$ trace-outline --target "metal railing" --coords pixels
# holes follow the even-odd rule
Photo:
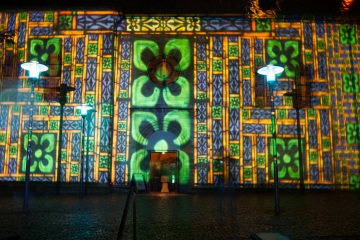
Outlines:
[[[118,240],[120,240],[123,238],[123,234],[127,217],[130,204],[130,203],[132,199],[133,211],[133,239],[136,239],[136,189],[134,185],[133,181],[131,181],[127,198],[124,209],[117,237]]]

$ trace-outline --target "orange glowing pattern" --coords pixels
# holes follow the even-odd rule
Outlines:
[[[343,0],[341,4],[342,6],[341,12],[342,10],[342,12],[346,12],[350,10],[350,6],[353,4],[354,0]]]

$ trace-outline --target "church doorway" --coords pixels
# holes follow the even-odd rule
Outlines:
[[[160,192],[164,193],[173,192],[177,192],[178,172],[177,167],[177,151],[168,151],[166,152],[150,152],[150,168],[149,191],[152,192]]]

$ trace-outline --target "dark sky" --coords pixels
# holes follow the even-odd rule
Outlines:
[[[50,0],[1,0],[0,6],[0,10],[58,10],[63,9],[74,10],[81,9],[85,10],[87,9],[104,10],[112,9],[123,12],[127,15],[154,15],[158,14],[181,15],[207,15],[211,16],[218,15],[232,15],[237,16],[242,15],[246,15],[251,7],[254,0],[56,0],[58,1]],[[258,0],[261,10],[276,9],[278,14],[304,14],[327,15],[348,15],[360,17],[360,0],[353,0],[348,9],[344,9],[342,3],[347,2],[344,0]]]

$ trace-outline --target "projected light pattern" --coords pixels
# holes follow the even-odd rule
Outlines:
[[[132,87],[132,105],[135,107],[142,107],[132,112],[131,122],[132,126],[132,139],[139,145],[132,154],[130,165],[130,177],[134,173],[142,173],[145,177],[146,181],[149,181],[149,154],[144,152],[143,148],[154,151],[172,151],[177,150],[189,143],[191,136],[190,111],[185,109],[188,108],[191,101],[190,89],[191,89],[189,81],[186,77],[186,73],[190,65],[190,43],[188,39],[171,39],[164,44],[161,48],[157,42],[148,40],[138,40],[134,42],[134,65],[138,72],[134,72],[134,81]],[[168,80],[172,75],[165,74],[151,75],[159,78],[153,79],[146,73],[149,72],[148,66],[155,60],[157,64],[158,56],[164,56],[164,62],[169,54],[176,59],[176,65],[172,66],[167,66],[172,62],[166,62],[159,71],[168,71],[168,67],[178,72],[185,73],[184,75]],[[186,152],[181,151],[179,155],[179,184],[187,184],[189,177],[189,165],[190,158]],[[162,131],[164,135],[153,138],[152,137],[157,131]],[[152,109],[166,109],[163,111],[152,110]],[[165,110],[173,108],[178,110]],[[153,142],[148,142],[151,137]]]
[[[359,27],[353,23],[321,20],[312,16],[305,20],[282,16],[264,19],[197,17],[128,17],[113,28],[120,17],[115,11],[63,11],[51,12],[31,11],[27,12],[0,12],[0,28],[15,32],[14,43],[0,43],[1,76],[0,107],[0,181],[24,181],[23,165],[29,109],[28,104],[30,85],[17,63],[35,60],[50,67],[35,90],[35,97],[31,178],[38,181],[57,181],[57,169],[61,167],[61,181],[79,182],[81,118],[75,107],[83,103],[94,106],[97,112],[92,114],[85,132],[88,164],[86,170],[89,182],[106,183],[110,177],[115,184],[126,184],[133,173],[142,173],[149,181],[150,151],[174,151],[177,156],[177,183],[184,187],[215,185],[220,182],[236,186],[267,186],[273,182],[271,147],[271,132],[276,127],[280,186],[298,187],[300,170],[296,106],[300,106],[299,114],[305,184],[307,188],[331,188],[360,189],[360,131],[358,114],[360,89],[358,63],[359,50]],[[46,83],[65,83],[76,89],[67,96],[62,134],[62,146],[58,146],[60,108],[58,103],[46,101]],[[284,67],[284,72],[277,77],[278,81],[274,87],[277,126],[271,126],[270,98],[266,81],[255,72],[268,63]],[[284,94],[292,91],[296,85],[297,92],[296,98]],[[57,152],[61,153],[61,164],[57,165]]]
[[[300,175],[299,154],[298,143],[298,139],[276,139],[276,151],[279,157],[278,158],[279,179],[287,179],[285,180],[299,179]],[[273,166],[275,162],[271,161],[270,166],[271,174],[271,178],[275,177],[274,176],[274,168]],[[271,159],[273,159],[273,152],[269,150],[269,154]],[[269,138],[268,140],[273,146],[273,139]]]
[[[55,146],[57,134],[32,134],[32,145],[36,150],[32,152],[31,160],[30,165],[30,173],[47,174],[53,174],[55,169],[56,146]],[[26,168],[26,154],[28,147],[28,134],[24,135],[22,153],[21,168],[20,172],[25,174]]]

